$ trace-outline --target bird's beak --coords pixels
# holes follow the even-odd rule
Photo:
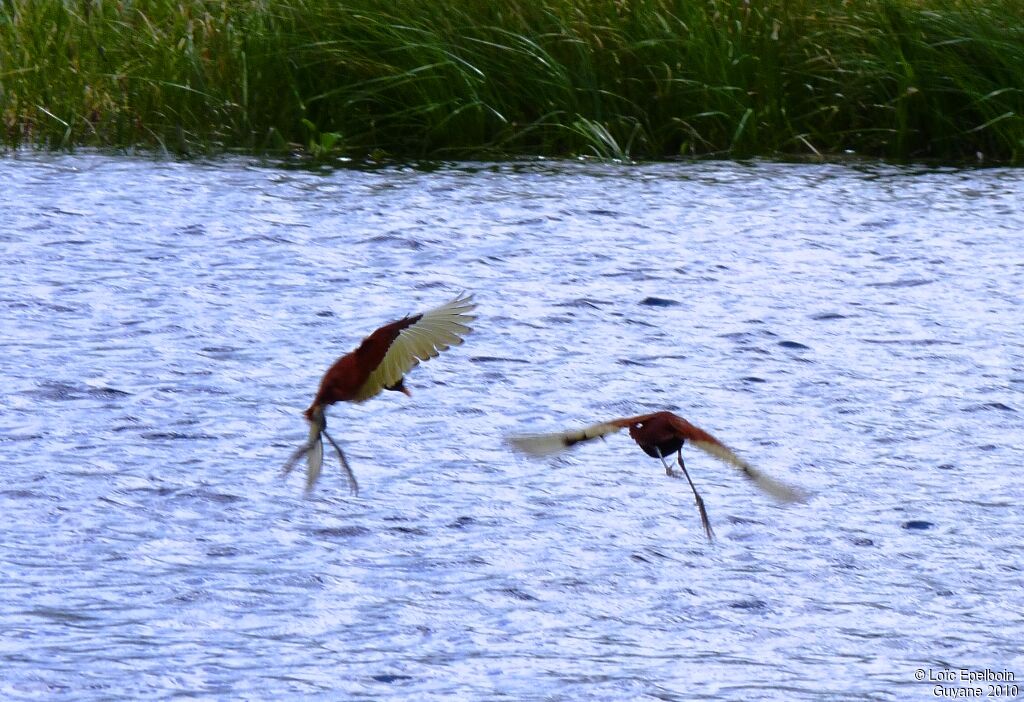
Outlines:
[[[398,389],[402,392],[402,393],[411,398],[412,396],[411,392],[403,385]]]

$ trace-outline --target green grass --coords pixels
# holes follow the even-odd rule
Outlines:
[[[1024,0],[701,0],[280,0],[216,1],[0,0],[0,141],[9,148],[142,147],[185,153],[238,149],[257,152],[301,149],[315,156],[375,154],[398,158],[592,154],[604,158],[836,156],[851,153],[881,158],[1019,163],[1024,157]]]

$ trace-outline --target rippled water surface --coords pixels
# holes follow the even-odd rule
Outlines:
[[[310,172],[241,160],[181,163],[85,155],[7,157],[0,161],[0,378],[0,696],[4,699],[471,699],[476,700],[933,699],[936,682],[914,678],[951,669],[1010,671],[1024,684],[1024,426],[1024,171],[717,163],[626,166],[544,163]],[[380,324],[446,301],[462,289],[476,292],[479,315],[468,341],[409,374],[410,399],[392,392],[359,406],[334,406],[329,416],[364,489],[352,497],[332,456],[316,492],[306,498],[298,473],[282,480],[280,466],[305,435],[302,411],[327,365]],[[764,470],[814,492],[807,505],[778,506],[724,464],[686,448],[687,465],[704,497],[719,540],[706,544],[690,490],[621,434],[542,462],[510,453],[502,439],[513,432],[558,430],[656,409],[671,409],[718,436]]]

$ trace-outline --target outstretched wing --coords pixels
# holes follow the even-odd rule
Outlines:
[[[475,317],[471,313],[476,307],[471,294],[463,294],[450,302],[418,315],[401,320],[377,331],[374,335],[389,328],[398,328],[397,333],[379,361],[352,399],[357,402],[369,399],[385,388],[394,386],[402,380],[403,376],[422,361],[435,357],[448,348],[462,343],[462,336],[472,330],[469,324]]]
[[[509,437],[508,441],[515,449],[534,457],[545,457],[565,450],[578,443],[589,441],[617,432],[629,424],[624,420],[612,420],[607,422],[591,425],[581,429],[558,433],[532,434],[513,436]]]
[[[674,414],[672,418],[673,427],[693,446],[738,469],[759,488],[777,500],[785,502],[804,502],[807,498],[806,494],[797,488],[790,486],[767,475],[754,467],[713,436]]]

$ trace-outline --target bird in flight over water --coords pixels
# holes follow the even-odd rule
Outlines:
[[[703,501],[686,469],[681,452],[683,444],[688,442],[695,447],[737,468],[758,487],[780,502],[803,502],[807,496],[800,490],[768,476],[754,467],[710,434],[671,412],[661,411],[648,414],[610,420],[567,432],[513,436],[509,438],[510,444],[519,451],[537,458],[555,454],[579,443],[594,440],[628,428],[629,434],[646,454],[661,460],[668,476],[686,478],[693,492],[708,541],[713,541],[714,535]],[[682,473],[676,473],[666,460],[674,451],[677,455],[677,461]]]
[[[471,330],[469,323],[476,317],[470,313],[476,308],[472,295],[463,293],[449,302],[420,314],[411,315],[382,326],[364,339],[358,348],[338,359],[322,377],[317,394],[304,414],[309,424],[308,440],[294,452],[284,466],[283,473],[287,476],[304,454],[307,460],[307,492],[311,490],[321,473],[323,457],[323,437],[327,440],[337,453],[353,494],[358,494],[358,484],[341,448],[326,430],[327,426],[325,411],[328,406],[340,401],[361,403],[386,390],[412,395],[404,384],[404,376],[421,361],[429,360],[448,348],[462,343],[462,337]]]

